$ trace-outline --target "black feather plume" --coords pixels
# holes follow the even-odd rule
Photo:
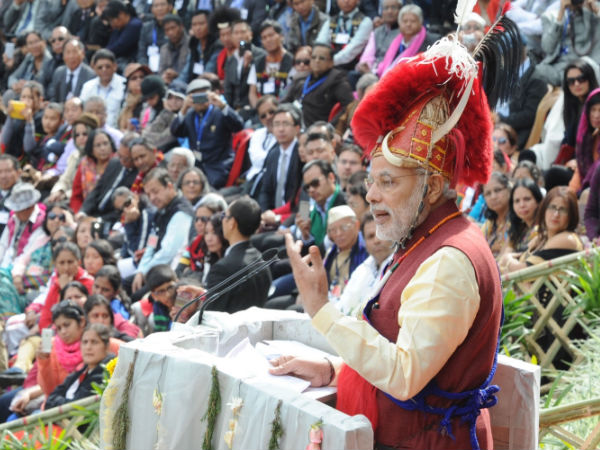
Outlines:
[[[519,79],[519,70],[523,57],[523,45],[519,30],[516,24],[503,14],[492,26],[473,52],[474,59],[483,63],[482,86],[487,96],[489,105],[493,110],[499,102],[508,101],[514,91]]]

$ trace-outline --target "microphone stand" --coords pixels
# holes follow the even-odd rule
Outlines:
[[[177,322],[182,312],[190,306],[203,299],[206,299],[200,308],[198,324],[201,324],[204,310],[217,299],[249,279],[257,273],[261,271],[268,266],[279,259],[277,249],[272,248],[265,251],[260,258],[236,272],[215,286],[211,289],[206,291],[188,302],[179,310],[172,322]],[[236,279],[238,280],[232,284],[228,284]],[[241,279],[237,278],[244,275]]]

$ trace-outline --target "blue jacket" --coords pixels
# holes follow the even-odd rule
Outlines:
[[[353,272],[369,255],[367,251],[365,242],[361,232],[359,232],[357,240],[353,246],[350,253],[350,266],[348,276],[350,277]],[[332,283],[329,275],[332,264],[338,251],[337,245],[334,244],[328,252],[325,258],[324,264],[328,279],[328,284]]]
[[[223,111],[216,107],[212,108],[202,130],[202,139],[198,142],[196,123],[201,126],[204,116],[198,116],[195,110],[191,109],[182,119],[179,114],[171,124],[171,132],[175,137],[188,138],[190,148],[196,156],[196,165],[202,169],[207,176],[210,184],[215,188],[220,188],[224,186],[227,179],[229,170],[233,161],[232,144],[232,134],[243,129],[243,119],[230,107],[226,105]]]

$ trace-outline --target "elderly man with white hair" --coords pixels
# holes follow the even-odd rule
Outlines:
[[[377,74],[380,78],[391,68],[395,66],[401,58],[411,57],[424,51],[437,40],[441,36],[429,32],[424,25],[424,21],[422,9],[418,6],[414,4],[409,4],[402,7],[398,14],[398,24],[400,32],[390,44],[386,53],[377,68]]]
[[[195,166],[195,157],[193,153],[190,149],[182,147],[175,147],[166,156],[167,162],[167,168],[169,175],[174,182],[177,182],[181,173],[187,169]]]

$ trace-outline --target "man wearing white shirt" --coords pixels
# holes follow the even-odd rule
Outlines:
[[[246,180],[252,180],[262,169],[268,152],[277,142],[273,133],[273,115],[279,103],[276,97],[271,95],[267,95],[260,98],[256,106],[259,119],[263,126],[254,131],[249,143],[248,152],[250,158],[251,166],[246,175]]]
[[[2,233],[9,219],[9,211],[5,204],[6,201],[10,195],[13,188],[19,180],[21,172],[18,160],[13,155],[4,154],[0,156],[0,234]]]
[[[101,97],[106,105],[107,115],[106,123],[113,127],[117,125],[117,120],[122,101],[125,95],[125,86],[126,82],[125,78],[120,75],[116,74],[117,66],[116,59],[114,53],[106,49],[102,49],[97,51],[92,59],[92,65],[97,75],[97,77],[90,80],[84,84],[81,93],[81,97],[84,102],[89,98],[93,96]]]

